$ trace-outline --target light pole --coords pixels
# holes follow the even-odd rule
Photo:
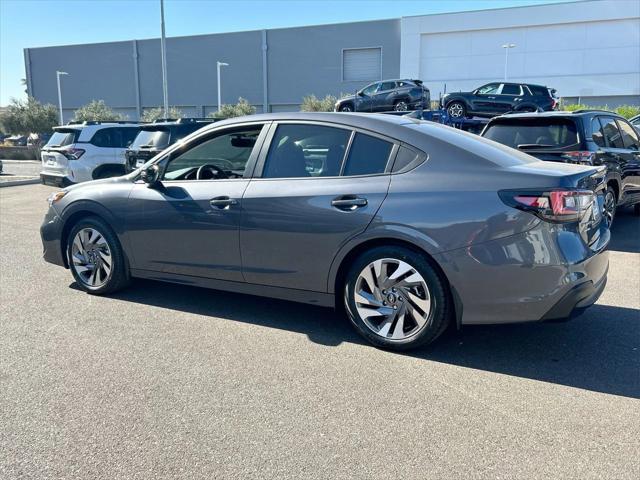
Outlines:
[[[168,104],[168,90],[167,71],[166,48],[165,28],[164,15],[164,1],[160,0],[161,14],[161,50],[162,70],[163,92],[164,118],[168,118],[169,107]]]
[[[221,105],[221,67],[223,66],[227,66],[230,64],[218,61],[217,62],[217,94],[218,98],[217,101],[218,105],[217,106],[217,110],[220,111]]]
[[[512,43],[508,43],[506,44],[501,45],[503,46],[501,47],[505,49],[505,56],[504,75],[504,79],[506,82],[507,78],[508,58],[508,53],[509,49],[516,47],[516,45]]]
[[[66,72],[60,71],[56,71],[57,81],[58,100],[59,106],[60,125],[64,124],[63,118],[62,103],[61,89],[60,76],[63,75],[68,75],[68,73]]]

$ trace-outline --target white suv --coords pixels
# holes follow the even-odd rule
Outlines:
[[[54,133],[41,152],[42,170],[40,175],[42,183],[57,186],[65,186],[76,183],[122,175],[126,173],[125,166],[126,159],[125,154],[126,149],[133,141],[140,129],[140,125],[132,122],[85,122],[80,124],[70,124],[54,128]]]

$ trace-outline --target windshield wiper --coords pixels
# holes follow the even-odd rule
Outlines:
[[[518,144],[517,147],[519,149],[528,149],[547,148],[551,148],[556,147],[556,145],[544,144]]]

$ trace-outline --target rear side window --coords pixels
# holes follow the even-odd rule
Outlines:
[[[59,130],[55,131],[45,146],[49,147],[60,147],[70,145],[76,142],[79,136],[79,130],[75,129],[71,129],[67,130]]]
[[[501,94],[508,95],[515,95],[517,96],[521,95],[521,90],[519,85],[511,84],[504,84],[502,90]]]
[[[377,174],[384,173],[393,145],[393,144],[384,140],[364,134],[357,133],[352,143],[344,170],[343,175],[348,176]]]
[[[546,87],[543,86],[529,85],[528,86],[533,95],[549,97],[550,96],[549,91]]]
[[[329,176],[339,176],[347,143],[351,134],[350,130],[318,125],[304,124],[284,124],[279,125],[271,143],[262,176],[264,178],[331,177]]]
[[[486,138],[513,148],[529,149],[542,148],[562,148],[578,143],[577,128],[573,120],[557,118],[542,118],[527,122],[494,123],[487,128],[483,135]]]
[[[615,119],[610,117],[600,117],[600,121],[602,128],[602,132],[607,146],[613,148],[624,148],[621,134],[617,126]]]
[[[97,147],[112,148],[125,148],[132,144],[138,132],[138,128],[123,128],[116,127],[112,128],[105,128],[100,130],[95,133],[90,142]]]
[[[625,148],[637,150],[640,149],[640,142],[637,134],[631,125],[624,121],[618,119],[617,122],[622,136],[622,140]]]
[[[606,146],[603,129],[598,117],[592,118],[591,128],[592,126],[592,138],[596,145],[602,147]]]

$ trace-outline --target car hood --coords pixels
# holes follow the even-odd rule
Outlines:
[[[115,177],[90,181],[71,185],[63,189],[65,191],[69,193],[80,193],[83,191],[93,190],[106,187],[117,184],[130,183],[132,182],[133,175],[129,174],[124,176],[119,177]]]
[[[354,95],[346,95],[348,96],[341,97],[338,101],[337,103],[340,103],[346,101],[352,101],[357,97]]]

